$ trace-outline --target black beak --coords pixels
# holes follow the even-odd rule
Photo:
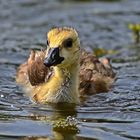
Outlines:
[[[59,52],[59,48],[58,47],[56,48],[52,48],[49,50],[47,58],[46,57],[44,61],[44,65],[46,65],[48,67],[52,66],[56,66],[56,65],[61,63],[64,59],[64,57],[60,57]]]

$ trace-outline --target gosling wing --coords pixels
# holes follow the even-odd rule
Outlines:
[[[115,73],[113,72],[112,67],[110,64],[109,60],[106,58],[105,58],[102,60],[100,60],[95,56],[94,55],[83,50],[81,51],[80,66],[80,84],[79,86],[80,94],[92,94],[101,92],[105,92],[109,90],[113,82],[115,77]]]
[[[45,56],[45,51],[36,51],[32,50],[30,55],[27,61],[18,68],[16,78],[17,83],[18,83],[24,86],[30,86],[28,85],[35,86],[47,81],[49,78],[51,74],[52,73],[50,69],[43,64]]]

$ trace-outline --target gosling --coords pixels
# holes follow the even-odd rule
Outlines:
[[[61,102],[74,103],[76,104],[80,102],[80,96],[87,94],[92,94],[101,92],[105,92],[109,90],[115,78],[115,74],[112,69],[112,67],[108,59],[104,59],[101,61],[92,54],[80,49],[80,42],[77,31],[73,28],[67,27],[60,28],[54,28],[48,32],[47,37],[48,38],[47,43],[47,49],[44,51],[32,51],[27,61],[19,66],[17,72],[16,79],[17,83],[23,86],[26,92],[35,101],[41,103],[59,103]]]

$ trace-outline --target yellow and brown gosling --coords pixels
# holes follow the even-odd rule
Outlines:
[[[79,96],[85,94],[92,94],[101,92],[105,92],[109,90],[114,80],[115,74],[112,69],[112,68],[108,59],[99,60],[92,54],[80,49],[80,41],[77,33],[75,29],[67,27],[61,28],[55,28],[49,31],[47,37],[48,38],[47,43],[47,49],[44,51],[31,51],[30,57],[28,59],[25,63],[20,65],[17,71],[16,79],[17,83],[23,86],[27,93],[31,96],[34,101],[41,103],[48,103],[46,102],[55,103],[63,102],[72,103],[79,103]]]

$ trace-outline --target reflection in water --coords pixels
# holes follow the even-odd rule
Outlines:
[[[36,112],[37,113],[33,113],[32,119],[35,120],[40,120],[44,122],[51,123],[52,127],[52,136],[50,137],[26,137],[22,140],[75,140],[76,138],[76,133],[77,135],[79,131],[77,125],[78,121],[76,119],[77,114],[76,111],[76,106],[73,104],[59,104],[57,105],[51,104],[51,106],[53,109],[53,114],[48,117],[49,116],[43,116],[40,114]]]

